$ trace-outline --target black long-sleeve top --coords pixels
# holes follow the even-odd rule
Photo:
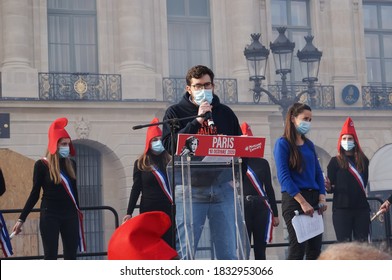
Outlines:
[[[349,208],[353,209],[364,208],[369,208],[369,205],[366,196],[358,182],[348,169],[344,169],[340,167],[338,162],[337,157],[332,157],[328,165],[327,170],[328,177],[333,187],[330,193],[333,193],[333,208]],[[368,182],[368,171],[369,161],[366,159],[364,171],[362,172],[362,176],[365,187],[365,189]],[[355,164],[355,160],[353,156],[346,157],[353,163]]]
[[[278,217],[278,210],[276,202],[275,193],[272,184],[271,179],[271,175],[270,166],[267,160],[263,158],[247,158],[246,164],[250,166],[264,186],[265,191],[270,205],[273,212],[274,217]],[[244,196],[251,195],[259,195],[247,175],[243,173],[243,190]]]
[[[27,200],[19,219],[25,221],[30,212],[40,198],[41,187],[43,190],[41,208],[46,208],[47,210],[60,215],[73,215],[77,213],[76,208],[72,200],[61,183],[60,184],[56,184],[51,180],[48,166],[41,159],[35,162],[33,176],[33,184],[31,192]],[[71,178],[65,168],[65,159],[61,158],[60,161],[60,169],[68,178],[76,201],[79,207],[79,199],[76,184],[76,180]],[[76,163],[71,159],[75,172],[76,170]]]
[[[141,212],[150,211],[154,210],[168,212],[171,205],[170,201],[165,194],[160,186],[158,181],[154,175],[151,171],[141,171],[138,167],[138,160],[136,160],[134,164],[133,177],[133,183],[127,209],[127,214],[132,215],[135,208],[140,195],[141,194],[140,208]],[[161,171],[162,173],[166,175],[166,166],[163,161],[163,157],[160,155],[155,155],[150,152],[150,158],[155,167]]]

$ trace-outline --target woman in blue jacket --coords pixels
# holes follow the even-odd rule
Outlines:
[[[312,114],[311,109],[308,105],[300,103],[295,103],[289,109],[286,116],[285,123],[284,134],[276,141],[274,149],[274,155],[278,179],[281,186],[282,198],[282,214],[287,227],[289,238],[289,250],[288,259],[303,259],[306,254],[306,259],[317,259],[321,251],[322,241],[322,234],[314,237],[302,243],[298,243],[297,237],[292,224],[292,219],[295,215],[293,211],[297,210],[302,211],[306,215],[313,216],[315,209],[318,205],[320,215],[326,209],[325,200],[325,189],[322,171],[316,155],[314,145],[305,135],[309,131],[311,126]]]

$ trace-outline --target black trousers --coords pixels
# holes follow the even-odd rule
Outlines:
[[[79,223],[76,209],[72,209],[71,213],[58,213],[48,210],[48,208],[42,208],[40,216],[40,228],[44,251],[44,259],[49,260],[53,260],[57,259],[58,251],[58,244],[59,236],[61,236],[63,247],[64,260],[75,260],[76,258],[79,239]]]
[[[265,238],[267,227],[269,210],[265,204],[262,197],[258,196],[254,196],[245,198],[244,202],[245,220],[249,239],[250,241],[253,234],[253,238],[254,252],[255,260],[266,260],[266,244]]]
[[[346,242],[354,240],[361,242],[367,242],[370,229],[370,214],[369,209],[363,208],[365,209],[333,209],[333,213],[332,218],[335,231],[338,242]]]
[[[307,260],[313,260],[317,259],[321,252],[322,242],[322,234],[314,237],[302,243],[298,243],[296,235],[294,228],[292,224],[292,218],[295,216],[294,211],[297,210],[301,210],[301,206],[295,199],[285,192],[282,192],[282,214],[286,224],[288,232],[289,241],[289,245],[288,260],[303,260],[305,256]],[[304,198],[310,205],[315,206],[319,203],[319,192],[314,190],[305,190],[301,192],[301,193]]]

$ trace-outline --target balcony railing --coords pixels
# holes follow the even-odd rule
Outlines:
[[[382,109],[392,109],[392,85],[385,85],[379,84],[381,85],[375,85],[363,86],[362,89],[362,93],[363,107],[367,109],[373,109],[377,110]]]
[[[313,88],[314,92],[310,94],[307,93],[302,95],[300,99],[300,102],[309,104],[313,109],[335,109],[335,99],[334,86],[326,86],[317,84]],[[307,84],[297,83],[291,83],[287,85],[289,90],[288,97],[293,98],[295,94],[295,96],[308,89]],[[282,99],[281,88],[281,84],[276,84],[274,85],[268,85],[268,90],[274,95],[276,99],[280,100]],[[267,104],[274,104],[269,98]]]
[[[331,109],[335,108],[334,86],[327,86],[315,85],[313,95],[304,94],[301,99],[301,102],[312,104],[312,108],[323,109]],[[214,93],[218,95],[222,102],[226,104],[238,104],[238,92],[236,79],[218,79],[217,77],[214,81],[215,86]],[[172,103],[178,102],[185,92],[186,82],[184,78],[163,78],[163,100]],[[297,94],[307,89],[307,86],[303,84],[296,84],[294,83],[289,85],[289,95]],[[268,89],[279,101],[282,97],[281,94],[281,85],[276,84],[274,85],[268,85]],[[266,101],[260,101],[261,104],[273,104],[272,100],[266,99]]]
[[[238,99],[237,80],[235,79],[214,79],[214,92],[220,99],[222,103],[229,104],[233,104],[238,103]],[[185,92],[186,82],[184,78],[163,78],[163,100],[172,103],[177,103]]]
[[[117,74],[100,74],[78,73],[39,73],[39,100],[82,100],[105,101],[121,101],[122,97],[121,92],[121,75]]]

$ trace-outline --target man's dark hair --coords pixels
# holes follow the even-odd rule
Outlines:
[[[211,83],[213,83],[214,78],[214,74],[212,70],[205,66],[201,65],[197,65],[189,69],[187,74],[186,77],[186,82],[189,87],[191,84],[191,80],[192,78],[199,79],[205,75],[209,75],[211,79]]]

